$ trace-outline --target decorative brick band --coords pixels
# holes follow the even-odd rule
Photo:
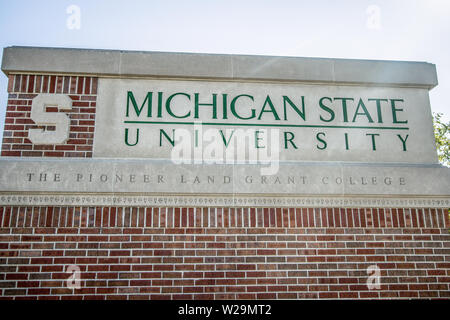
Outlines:
[[[142,195],[114,193],[97,195],[93,194],[35,194],[31,193],[23,194],[5,192],[0,194],[0,206],[26,206],[30,207],[41,206],[104,207],[122,207],[126,206],[135,207],[186,207],[245,207],[262,208],[266,207],[303,208],[390,208],[425,208],[429,207],[447,209],[450,205],[450,200],[440,197],[376,197],[334,196],[330,195],[320,196],[293,195],[289,196],[245,196],[233,194],[229,195]]]
[[[354,209],[348,208],[208,208],[188,208],[154,207],[141,208],[133,207],[0,207],[0,226],[4,228],[125,228],[407,228],[411,229],[422,228],[450,228],[450,223],[445,209],[431,208],[418,209],[402,208],[383,209],[371,208]]]
[[[122,207],[2,207],[0,235],[0,299],[282,299],[341,298],[450,298],[450,241],[448,213],[441,209],[310,209],[284,208],[270,209]],[[80,289],[68,288],[67,281],[74,267],[80,270]],[[368,279],[375,269],[379,271],[380,279],[379,288],[368,287]]]
[[[8,90],[9,94],[8,98],[1,156],[20,157],[79,157],[83,158],[92,157],[95,120],[98,78],[94,77],[46,75],[9,75]],[[54,126],[38,126],[31,118],[31,109],[32,101],[39,93],[60,94],[68,94],[72,101],[72,109],[62,111],[52,107],[47,107],[46,112],[64,112],[70,117],[69,139],[63,144],[59,145],[34,145],[29,139],[29,129],[41,129],[50,131],[55,130]]]

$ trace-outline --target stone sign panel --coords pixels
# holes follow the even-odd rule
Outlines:
[[[449,246],[450,169],[438,164],[428,92],[437,84],[435,65],[422,62],[379,61],[95,50],[12,47],[4,49],[2,69],[8,78],[8,96],[0,162],[0,273],[0,297],[15,299],[273,299],[449,298]]]
[[[446,207],[449,202],[449,171],[437,163],[428,91],[437,84],[435,66],[425,63],[236,56],[146,53],[13,47],[5,49],[3,69],[9,76],[10,106],[8,112],[1,160],[0,187],[4,194],[38,193],[65,196],[76,193],[128,196],[169,197],[206,195],[232,199],[244,197],[253,201],[259,197],[289,197],[300,201],[306,197],[345,199],[350,205],[362,197],[402,199],[413,198],[430,199]],[[97,66],[98,70],[78,62],[77,56]],[[111,60],[111,64],[101,65],[102,58]],[[27,77],[21,72],[32,72]]]
[[[436,163],[436,159],[430,109],[427,90],[414,88],[387,88],[360,86],[299,84],[282,83],[278,84],[242,82],[100,79],[94,157],[170,159],[174,156],[173,148],[180,153],[200,154],[202,159],[231,160],[229,149],[237,158],[237,150],[245,148],[251,153],[259,154],[264,149],[268,149],[269,159],[276,156],[281,161],[347,161],[370,162]]]

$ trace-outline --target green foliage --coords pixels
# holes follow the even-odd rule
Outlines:
[[[446,123],[442,122],[441,118],[443,113],[433,113],[434,131],[436,143],[436,146],[440,163],[450,168],[450,122]]]

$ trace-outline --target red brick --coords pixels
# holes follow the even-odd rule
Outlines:
[[[216,218],[214,210],[183,208],[107,208],[52,207],[46,208],[0,207],[0,219],[8,228],[8,234],[0,237],[0,247],[8,257],[6,268],[0,268],[4,275],[1,285],[28,289],[27,296],[38,295],[40,289],[43,295],[66,294],[64,283],[68,276],[64,271],[69,264],[76,264],[81,267],[83,280],[88,287],[79,291],[79,298],[94,298],[102,294],[133,299],[155,294],[168,294],[170,298],[190,295],[193,299],[226,297],[227,293],[234,297],[286,299],[295,298],[339,298],[343,299],[408,297],[439,298],[449,287],[449,263],[441,258],[449,238],[439,229],[429,229],[437,224],[437,218],[424,223],[427,228],[416,226],[417,234],[403,233],[399,221],[397,231],[389,229],[386,235],[382,226],[384,210],[338,210],[337,212],[359,216],[349,220],[356,225],[376,226],[375,211],[379,219],[379,229],[367,229],[365,234],[356,233],[356,229],[347,229],[344,234],[336,222],[335,210],[305,208],[306,217],[321,212],[320,220],[328,225],[336,224],[336,228],[318,229],[313,225],[304,230],[309,234],[298,234],[291,219],[291,210],[258,210],[263,214],[272,212],[275,224],[280,222],[276,215],[281,213],[281,227],[271,226],[269,235],[265,228],[237,229],[208,228],[200,226],[199,219]],[[382,271],[382,291],[370,291],[365,283],[368,275],[365,268],[375,263]],[[224,215],[237,218],[244,214],[244,228],[246,211],[227,208]],[[167,227],[156,224],[154,228],[149,226],[166,214],[169,222]],[[89,212],[95,213],[93,223],[88,226],[84,220]],[[297,222],[303,224],[303,209],[295,210]],[[408,208],[397,210],[397,214],[409,214]],[[427,210],[435,214],[447,214],[442,210]],[[31,212],[28,227],[23,219]],[[414,223],[407,220],[403,223],[414,229]],[[33,220],[41,213],[40,226]],[[185,228],[180,227],[185,212]],[[120,224],[124,216],[130,223]],[[81,220],[81,228],[72,222]],[[170,221],[178,215],[179,223]],[[338,214],[340,223],[347,220]],[[144,226],[144,215],[148,226]],[[13,297],[15,291],[8,291]],[[104,234],[99,234],[102,226]],[[55,278],[61,281],[48,281]]]

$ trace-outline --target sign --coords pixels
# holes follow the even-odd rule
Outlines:
[[[232,163],[255,160],[286,161],[336,161],[422,163],[436,163],[433,130],[427,90],[414,88],[387,88],[360,86],[342,86],[293,84],[287,83],[279,84],[242,82],[100,79],[94,157],[169,159],[184,163]]]
[[[450,201],[450,171],[438,164],[428,93],[437,83],[435,66],[430,63],[274,57],[190,54],[12,47],[4,50],[2,68],[9,78],[8,90],[10,94],[0,168],[0,202],[11,205],[36,205],[223,206],[260,207],[267,206],[362,207],[415,207],[430,206],[447,208]]]

